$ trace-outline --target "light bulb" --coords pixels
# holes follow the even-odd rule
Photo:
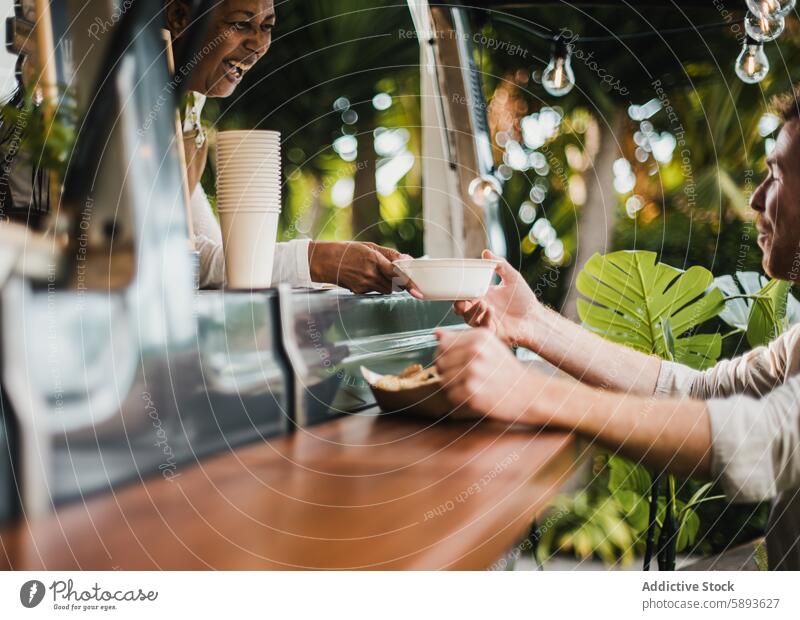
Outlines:
[[[747,0],[747,7],[754,13],[766,16],[785,16],[794,9],[797,0]]]
[[[769,70],[769,62],[761,44],[748,37],[743,46],[742,50],[737,58],[735,68],[737,76],[744,82],[750,84],[754,84],[760,82],[767,74]]]
[[[502,186],[499,180],[492,175],[483,175],[472,180],[468,188],[469,195],[474,203],[480,207],[484,207],[499,200],[502,194]]]
[[[571,65],[571,53],[568,45],[560,37],[556,37],[553,42],[551,58],[542,76],[542,84],[544,88],[550,95],[558,97],[563,96],[570,92],[574,86],[575,82],[575,77]]]
[[[748,36],[760,43],[774,40],[783,32],[785,25],[784,17],[780,16],[773,17],[751,12],[748,12],[745,18],[745,30]]]

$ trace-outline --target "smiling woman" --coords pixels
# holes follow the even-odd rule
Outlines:
[[[210,16],[206,39],[201,54],[192,60],[191,66],[177,68],[186,78],[187,87],[191,92],[184,125],[184,145],[187,163],[195,246],[200,252],[200,285],[206,287],[221,286],[224,282],[224,257],[220,228],[199,181],[206,163],[208,146],[200,122],[200,114],[206,97],[222,98],[231,96],[246,74],[269,50],[276,18],[273,0],[221,0]],[[318,283],[336,284],[360,293],[374,291],[389,293],[392,289],[393,270],[392,261],[405,257],[393,249],[363,243],[318,242],[300,239],[276,245],[272,282],[308,286]],[[177,48],[182,47],[184,34],[191,23],[192,15],[190,3],[185,0],[165,0],[164,12],[168,29]]]
[[[211,16],[207,38],[210,43],[206,48],[208,52],[200,59],[189,80],[188,87],[209,97],[227,97],[232,94],[244,75],[270,48],[271,34],[276,22],[273,0],[227,0],[220,3]],[[189,3],[184,0],[169,0],[166,5],[165,11],[168,27],[177,41],[189,25],[191,17]]]

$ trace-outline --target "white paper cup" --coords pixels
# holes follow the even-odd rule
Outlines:
[[[217,196],[224,196],[228,197],[235,196],[265,198],[272,199],[281,197],[281,192],[276,190],[274,184],[271,186],[261,184],[255,185],[250,185],[243,183],[237,185],[218,188],[217,192]]]
[[[218,208],[226,209],[233,208],[237,205],[267,206],[277,208],[281,207],[281,196],[269,196],[262,194],[249,192],[242,194],[237,193],[227,194],[218,194],[217,199]]]
[[[217,193],[217,205],[221,208],[231,208],[237,204],[246,203],[254,203],[258,205],[269,205],[280,206],[281,202],[281,195],[247,188],[240,190]]]
[[[264,189],[267,190],[281,188],[281,177],[277,175],[270,175],[260,174],[256,176],[242,176],[229,178],[225,176],[224,180],[220,180],[217,185],[218,189],[235,189],[244,187]]]
[[[278,225],[281,208],[281,144],[279,132],[259,130],[234,130],[220,132],[217,137],[217,204],[221,225],[226,265],[227,287],[235,289],[253,289],[268,288],[271,284]]]
[[[230,137],[243,135],[250,138],[257,137],[276,137],[280,140],[280,132],[273,130],[249,129],[232,129],[230,130],[226,130],[219,132],[220,136]]]
[[[281,177],[280,162],[278,158],[272,159],[265,159],[258,157],[249,157],[245,155],[236,155],[228,162],[221,164],[217,163],[218,175],[223,181],[234,178],[250,178],[254,180],[264,177]]]
[[[266,145],[258,147],[249,147],[233,148],[217,147],[216,153],[218,165],[226,163],[240,156],[259,157],[264,160],[271,161],[280,159],[280,145]]]
[[[221,226],[226,265],[227,288],[236,289],[258,289],[271,287],[272,274],[279,216],[279,212],[241,210],[243,211],[220,211]]]

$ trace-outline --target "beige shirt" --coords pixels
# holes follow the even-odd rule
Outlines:
[[[655,392],[659,396],[684,396],[707,401],[712,435],[712,473],[732,501],[753,502],[778,498],[774,503],[767,535],[767,545],[770,568],[800,569],[800,324],[793,327],[766,347],[759,347],[738,358],[723,361],[707,371],[700,372],[678,364],[663,361]]]

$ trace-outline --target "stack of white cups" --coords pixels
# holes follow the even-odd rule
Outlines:
[[[279,132],[262,130],[235,130],[219,132],[217,140],[217,206],[220,217],[226,266],[227,287],[241,289],[267,288],[271,285],[273,265],[281,203],[281,153]]]

